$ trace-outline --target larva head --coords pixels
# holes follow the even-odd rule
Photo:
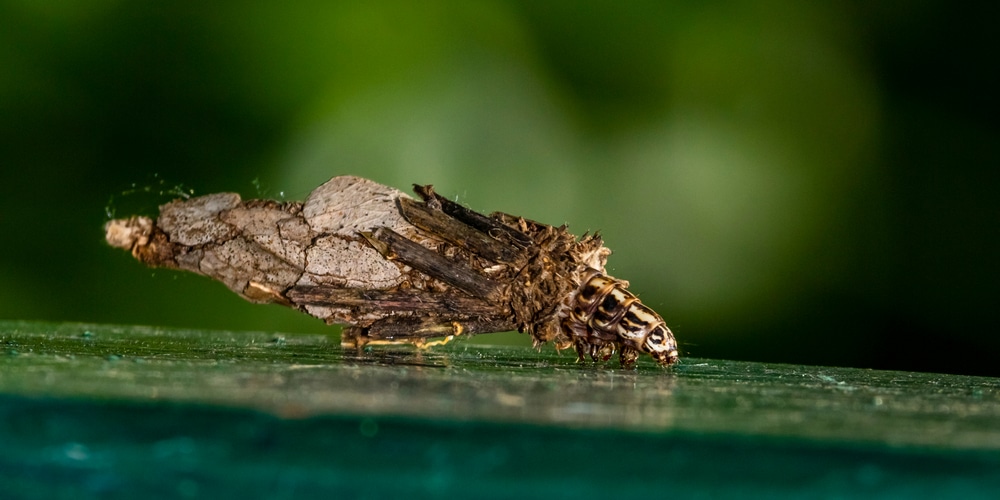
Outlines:
[[[675,338],[669,328],[664,324],[660,324],[653,329],[646,338],[644,345],[645,352],[647,352],[662,365],[669,365],[677,362],[679,357]]]
[[[667,365],[675,363],[679,357],[675,338],[661,317],[656,313],[636,300],[629,304],[628,309],[621,319],[618,324],[618,333],[620,337],[628,341],[638,350],[648,353],[662,365]]]

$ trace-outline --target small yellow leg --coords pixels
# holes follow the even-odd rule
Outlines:
[[[453,322],[450,324],[452,333],[438,340],[427,340],[427,338],[385,339],[370,339],[353,332],[343,335],[341,345],[342,347],[359,348],[370,346],[376,346],[399,345],[411,344],[420,350],[424,350],[433,347],[446,344],[452,340],[457,336],[462,334],[464,330],[463,326],[457,322]]]
[[[424,339],[419,339],[412,342],[417,348],[421,350],[425,350],[433,347],[446,344],[454,339],[454,335],[450,335],[438,340],[428,341]]]
[[[424,350],[435,346],[447,344],[457,336],[463,334],[463,328],[461,324],[457,322],[451,322],[453,333],[439,340],[429,341],[425,339],[418,339],[413,342],[418,349]]]

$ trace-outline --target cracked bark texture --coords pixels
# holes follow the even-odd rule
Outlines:
[[[384,289],[398,286],[406,280],[407,268],[386,259],[362,237],[360,233],[386,226],[405,236],[417,237],[417,230],[402,217],[396,205],[398,198],[409,196],[395,189],[359,177],[344,176],[334,178],[313,191],[304,203],[257,200],[242,201],[237,193],[221,193],[170,202],[160,207],[160,216],[155,220],[141,216],[109,221],[105,227],[107,241],[113,246],[130,250],[137,259],[150,266],[183,269],[216,279],[248,300],[259,303],[274,302],[290,304],[284,293],[294,286],[324,285],[355,289]],[[311,305],[307,312],[325,319],[330,313]]]

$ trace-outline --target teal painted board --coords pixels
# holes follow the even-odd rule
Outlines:
[[[710,496],[990,496],[1000,489],[1000,380],[991,378],[690,359],[668,370],[643,359],[633,371],[607,364],[577,363],[570,353],[456,342],[427,351],[405,349],[341,350],[334,337],[250,332],[197,331],[126,326],[0,322],[0,491],[19,498],[115,498],[159,496],[306,498],[329,494],[373,498],[412,494],[428,497],[596,497],[610,494]]]

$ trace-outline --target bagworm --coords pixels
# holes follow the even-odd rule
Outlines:
[[[359,177],[338,176],[315,189],[304,202],[244,201],[236,193],[219,193],[163,204],[156,220],[142,216],[108,221],[104,227],[108,244],[130,251],[135,258],[149,266],[183,269],[216,279],[250,302],[283,304],[334,324],[344,324],[342,345],[357,347],[374,344],[407,343],[428,347],[456,336],[515,330],[530,334],[536,346],[552,341],[559,350],[573,346],[581,359],[608,360],[617,350],[622,366],[632,365],[642,351],[666,366],[679,360],[675,338],[661,317],[627,290],[628,282],[608,276],[604,268],[610,252],[596,233],[576,238],[563,226],[555,227],[500,212],[485,216],[436,194],[431,185],[413,185],[419,201],[398,190]]]

